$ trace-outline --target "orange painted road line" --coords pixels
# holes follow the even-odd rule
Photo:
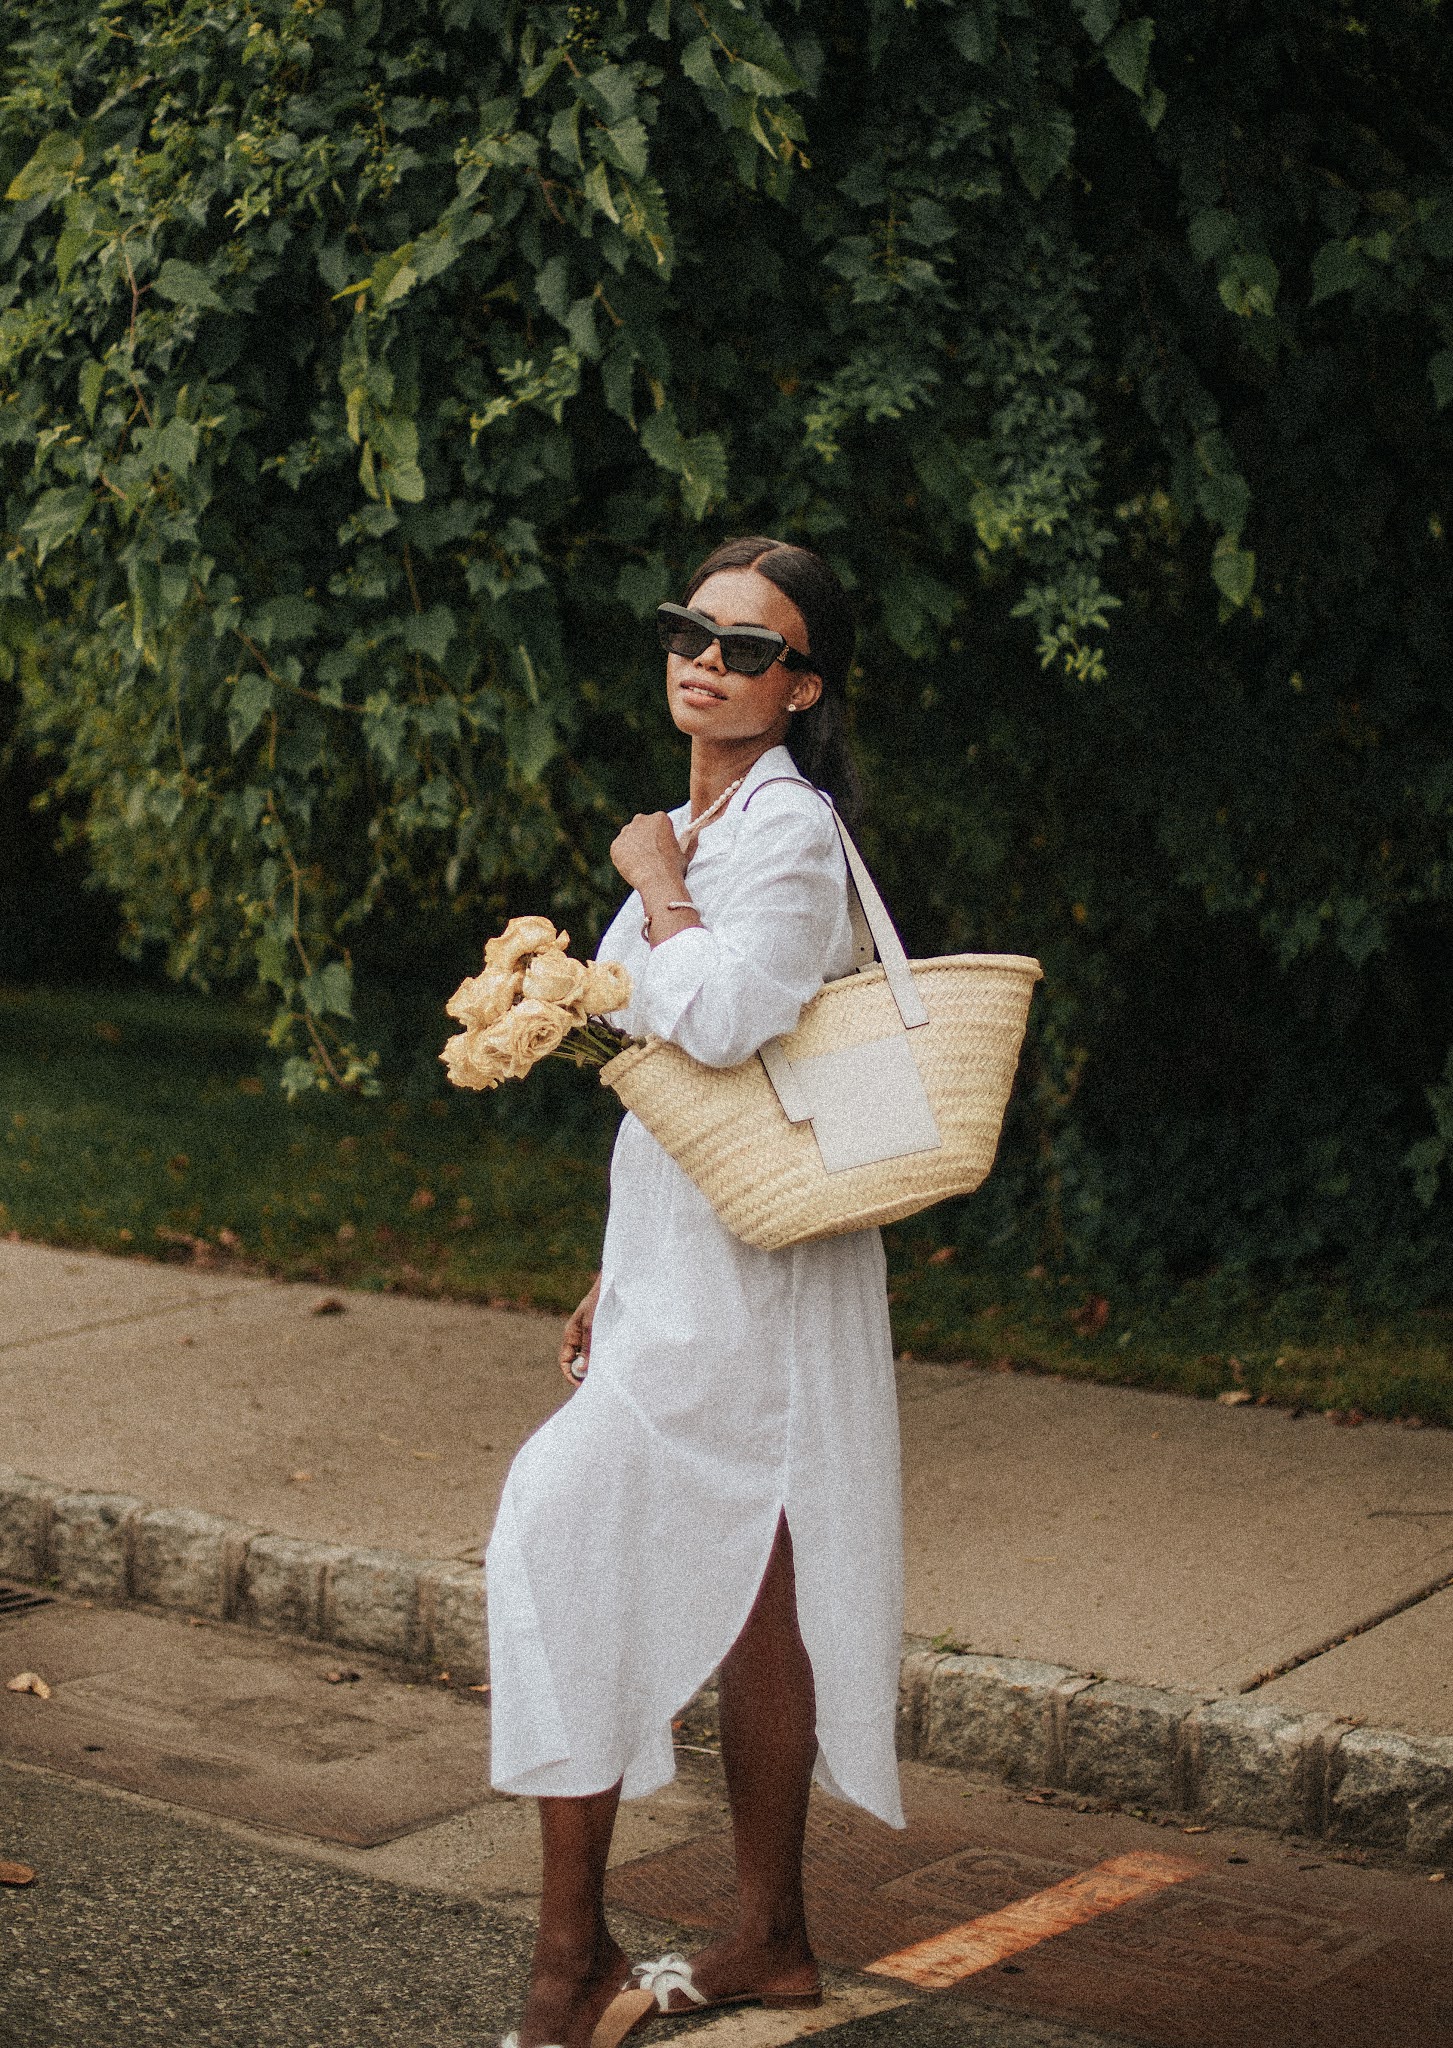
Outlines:
[[[1043,1891],[868,1964],[868,1971],[927,1989],[942,1989],[1121,1906],[1196,1876],[1202,1868],[1198,1863],[1148,1850],[1118,1856]]]

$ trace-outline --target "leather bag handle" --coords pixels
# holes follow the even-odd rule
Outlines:
[[[743,813],[758,790],[778,781],[794,782],[813,790],[829,805],[846,858],[849,883],[849,907],[859,968],[870,963],[863,957],[862,934],[864,925],[884,972],[905,1030],[928,1024],[929,1016],[913,980],[910,964],[895,925],[863,859],[829,795],[803,777],[783,775],[765,778],[750,791],[742,805]]]

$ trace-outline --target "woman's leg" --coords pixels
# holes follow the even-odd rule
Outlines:
[[[605,1920],[603,1898],[606,1865],[620,1793],[619,1784],[604,1793],[578,1798],[541,1798],[539,1802],[543,1855],[541,1907],[529,1987],[520,2035],[521,2048],[541,2048],[541,2044],[560,2044],[560,2048],[586,2048],[601,2012],[629,1977],[629,1960],[612,1938]]]
[[[720,1670],[720,1730],[736,1857],[739,1914],[733,1931],[692,1960],[696,1984],[709,1998],[764,1988],[790,1992],[814,1988],[818,1976],[807,1934],[802,1891],[803,1844],[811,1779],[816,1755],[815,1700],[811,1666],[798,1627],[791,1540],[784,1515],[752,1613]]]

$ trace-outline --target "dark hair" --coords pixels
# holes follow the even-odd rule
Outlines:
[[[746,536],[725,541],[697,567],[682,598],[687,605],[706,579],[722,570],[752,569],[767,579],[799,609],[807,629],[808,649],[824,686],[814,706],[793,715],[790,750],[802,773],[815,785],[828,791],[850,832],[859,831],[865,803],[849,735],[846,685],[857,634],[848,594],[827,562],[809,548],[762,536]]]

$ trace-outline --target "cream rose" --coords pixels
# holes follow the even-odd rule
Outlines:
[[[485,943],[484,970],[511,973],[530,955],[552,949],[563,952],[568,944],[569,933],[557,932],[551,920],[537,914],[512,918],[502,933]]]
[[[531,998],[523,998],[505,1016],[478,1036],[482,1044],[502,1060],[504,1078],[522,1078],[537,1061],[555,1050],[576,1021],[566,1009]]]
[[[629,1001],[632,987],[631,976],[625,967],[617,962],[591,961],[587,966],[582,998],[587,1015],[600,1015],[623,1008]]]
[[[524,977],[518,973],[509,974],[487,970],[479,976],[466,978],[445,1005],[446,1013],[472,1029],[483,1030],[503,1017],[519,995]]]
[[[524,997],[571,1010],[575,1022],[583,1022],[587,1011],[580,1001],[589,974],[585,964],[560,951],[550,949],[535,955],[523,974],[522,993]]]
[[[448,1039],[440,1055],[451,1083],[457,1086],[477,1090],[494,1088],[501,1079],[509,1077],[508,1069],[496,1049],[485,1045],[482,1032],[466,1031]]]

